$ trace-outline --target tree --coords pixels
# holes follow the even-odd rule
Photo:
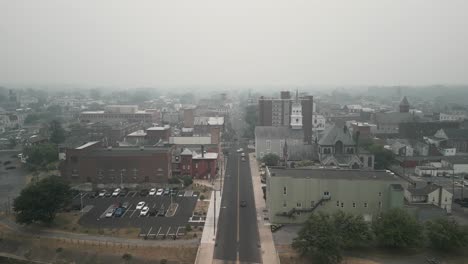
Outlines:
[[[378,242],[382,245],[387,247],[398,248],[415,246],[421,242],[422,238],[422,227],[415,217],[414,217],[402,209],[398,208],[394,208],[385,213],[373,222],[373,230]]]
[[[427,222],[426,230],[427,236],[432,247],[437,249],[444,250],[455,249],[464,247],[468,245],[468,232],[467,228],[459,225],[456,221],[445,218],[435,220]]]
[[[343,248],[350,248],[365,245],[372,240],[372,236],[370,228],[368,223],[366,223],[361,215],[355,215],[339,211],[332,215],[335,227],[341,237],[340,241]]]
[[[311,257],[319,263],[330,263],[332,264],[340,262],[342,258],[340,244],[340,237],[334,224],[329,215],[320,213],[318,214],[312,214],[310,218],[305,223],[301,230],[298,232],[298,236],[293,240],[292,247],[296,250],[303,256]]]
[[[56,144],[62,143],[65,139],[65,131],[62,127],[60,122],[57,120],[53,120],[50,124],[50,129],[51,133],[50,137],[50,141]]]
[[[27,160],[28,165],[34,167],[43,167],[45,168],[48,164],[57,160],[58,160],[58,151],[56,146],[52,144],[40,144],[35,146],[29,147],[24,150],[25,155],[28,157]]]
[[[125,253],[122,255],[122,259],[127,263],[128,263],[132,260],[133,256],[132,255],[128,253]]]
[[[374,165],[375,169],[386,169],[391,165],[393,164],[395,157],[395,155],[391,151],[386,149],[381,145],[380,145],[373,144],[368,147],[368,149],[374,156],[375,160]]]
[[[274,166],[278,165],[279,160],[279,156],[275,154],[269,153],[270,154],[266,154],[262,159],[262,163],[263,162],[268,166]]]
[[[71,202],[71,190],[68,184],[63,181],[64,180],[57,176],[51,176],[36,183],[29,185],[23,189],[18,197],[14,201],[14,210],[16,213],[16,222],[23,224],[30,224],[34,222],[41,222],[49,224],[52,223],[55,218],[56,213]]]

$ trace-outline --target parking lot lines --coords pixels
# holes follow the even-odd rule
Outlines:
[[[133,210],[132,215],[131,213],[130,218],[132,218],[134,214],[137,210],[135,210],[137,209]]]

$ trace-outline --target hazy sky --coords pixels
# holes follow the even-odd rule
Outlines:
[[[168,1],[67,0],[0,0],[0,84],[64,84],[136,86],[217,85],[414,85],[437,84],[468,84],[468,0],[343,0],[301,1],[209,0]]]

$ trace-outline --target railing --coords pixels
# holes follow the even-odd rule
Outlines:
[[[303,208],[305,209],[299,208],[293,208],[291,209],[287,212],[278,213],[275,215],[279,216],[282,216],[291,218],[296,212],[302,213],[303,212],[308,212],[306,213],[312,212],[325,201],[327,201],[331,199],[330,195],[325,195],[327,196],[322,196],[322,197],[313,207],[309,208]]]

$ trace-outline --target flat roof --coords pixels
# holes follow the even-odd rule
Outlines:
[[[169,126],[160,126],[158,127],[151,127],[146,129],[146,130],[153,131],[158,131],[167,130],[171,127]]]
[[[306,168],[308,169],[300,168],[295,169],[289,168],[280,168],[277,167],[273,168],[269,168],[270,174],[273,177],[280,177],[303,178],[328,179],[338,179],[361,180],[385,180],[392,181],[399,180],[404,181],[399,176],[383,170],[364,170],[342,169],[316,168]]]
[[[154,147],[150,146],[142,148],[133,146],[131,147],[122,147],[108,148],[98,148],[94,149],[85,155],[90,156],[147,156],[152,155],[158,153],[168,153],[170,148],[164,147]]]

